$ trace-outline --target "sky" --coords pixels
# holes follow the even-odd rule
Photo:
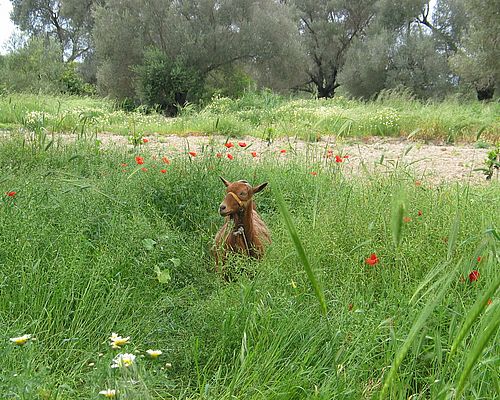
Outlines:
[[[12,3],[8,0],[0,0],[0,54],[5,54],[6,50],[5,46],[15,29],[14,25],[10,19],[10,13],[12,9]]]

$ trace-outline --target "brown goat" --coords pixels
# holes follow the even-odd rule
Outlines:
[[[221,179],[227,188],[225,197],[219,208],[219,212],[221,216],[225,217],[225,222],[215,237],[215,246],[214,253],[217,264],[225,259],[227,252],[235,252],[245,254],[249,256],[259,258],[263,255],[264,249],[264,244],[268,244],[271,242],[269,232],[267,227],[257,212],[252,198],[254,194],[259,192],[267,186],[267,182],[254,187],[244,180],[237,181],[232,183],[221,177]]]

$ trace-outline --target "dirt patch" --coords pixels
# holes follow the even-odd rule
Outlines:
[[[251,152],[257,152],[257,159],[266,154],[273,154],[284,159],[293,154],[306,155],[311,167],[335,162],[337,154],[342,158],[342,166],[346,174],[357,176],[373,172],[388,173],[392,172],[396,164],[412,172],[417,180],[427,181],[437,184],[445,182],[468,182],[478,184],[489,183],[482,172],[475,169],[484,167],[484,162],[489,150],[475,147],[469,144],[454,145],[421,143],[402,139],[373,137],[356,140],[350,138],[340,141],[326,137],[315,143],[292,139],[277,139],[269,142],[251,137],[246,137],[231,141],[235,148],[228,149],[222,145],[226,142],[226,137],[218,136],[193,136],[181,137],[173,135],[147,136],[148,142],[136,149],[138,153],[148,151],[159,155],[173,157],[184,155],[189,151],[200,153],[212,148],[226,158],[226,153],[232,153],[236,162],[239,156],[252,158]],[[133,148],[124,136],[107,133],[97,135],[104,147],[115,146]],[[61,135],[62,140],[75,140],[71,135]],[[491,181],[499,182],[499,175],[497,172]],[[244,142],[248,146],[241,148],[237,142]]]
[[[149,142],[141,146],[144,150],[148,149],[155,153],[169,155],[191,151],[200,152],[212,146],[226,158],[226,153],[231,153],[235,158],[243,156],[251,157],[250,152],[255,151],[259,155],[273,153],[285,159],[290,153],[307,154],[307,159],[313,164],[329,162],[335,163],[335,155],[341,156],[345,172],[354,175],[376,172],[387,173],[393,171],[396,163],[401,167],[413,172],[416,178],[437,183],[456,181],[487,184],[483,172],[474,170],[483,167],[488,150],[465,144],[461,145],[429,144],[403,140],[374,137],[357,141],[347,140],[340,142],[332,138],[325,138],[318,142],[312,143],[299,140],[283,139],[275,139],[272,143],[252,137],[246,137],[232,141],[235,147],[230,149],[225,148],[226,137],[218,136],[192,136],[182,137],[170,135],[148,136]],[[109,134],[105,134],[98,136],[104,146],[117,145],[132,147],[125,137]],[[239,147],[237,142],[243,142],[247,144],[245,149]],[[492,179],[499,182],[498,173]],[[286,154],[280,151],[286,149]]]

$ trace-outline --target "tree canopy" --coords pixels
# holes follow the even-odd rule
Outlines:
[[[429,0],[86,0],[11,0],[13,5],[12,19],[28,38],[38,38],[51,46],[58,45],[60,62],[74,64],[87,82],[96,83],[101,94],[156,106],[171,112],[187,101],[197,101],[215,92],[237,95],[243,86],[266,87],[276,90],[303,90],[325,98],[335,96],[338,91],[355,97],[368,98],[375,96],[383,89],[405,87],[419,98],[440,98],[457,91],[475,90],[479,99],[491,99],[499,80],[499,13],[497,0],[437,0],[432,10]]]

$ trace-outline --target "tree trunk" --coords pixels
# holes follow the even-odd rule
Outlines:
[[[335,88],[333,88],[329,86],[323,87],[325,86],[317,86],[318,96],[318,98],[333,98],[334,96]]]
[[[318,98],[333,98],[335,93],[336,88],[340,86],[337,82],[336,84],[337,70],[333,70],[325,79],[325,74],[323,74],[320,67],[320,72],[315,76],[310,73],[312,83],[314,83],[317,89],[317,94]]]
[[[490,85],[490,86],[483,88],[476,88],[477,95],[477,99],[480,101],[484,101],[491,100],[493,97],[495,89],[495,85]]]

